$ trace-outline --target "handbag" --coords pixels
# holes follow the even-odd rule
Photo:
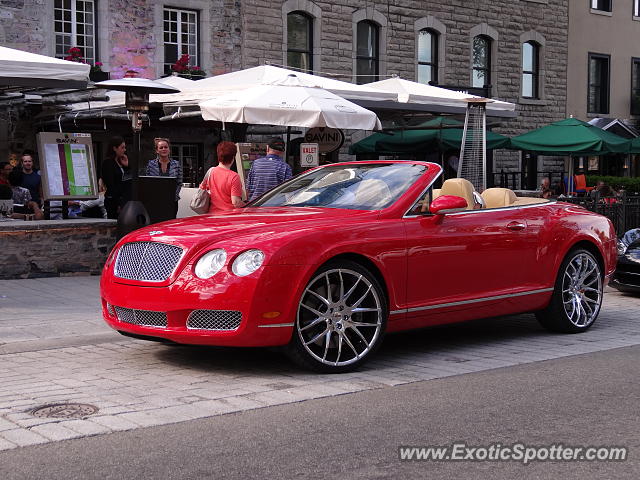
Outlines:
[[[190,207],[195,213],[199,214],[203,214],[209,212],[210,200],[210,194],[207,189],[199,188],[195,195],[193,197],[190,203]],[[212,169],[210,168],[207,173],[203,182],[205,185],[208,181],[210,173]]]

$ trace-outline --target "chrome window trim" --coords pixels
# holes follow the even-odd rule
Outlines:
[[[483,302],[523,296],[542,293],[550,292],[554,290],[553,286],[548,288],[546,288],[511,294],[507,294],[468,300],[431,305],[391,311],[390,314],[408,313],[449,307]]]
[[[522,209],[547,205],[558,203],[558,200],[550,200],[549,202],[518,205],[514,205],[510,206],[493,208],[486,208],[470,210],[466,210],[458,212],[448,213],[447,212],[446,217],[453,216],[483,213],[489,212],[493,212],[509,210],[510,211],[517,208]],[[410,215],[406,215],[402,218],[410,218],[432,216],[434,215],[430,213],[426,213],[423,215],[416,214]],[[413,209],[421,197],[422,195],[426,194],[426,189],[421,196],[419,196],[417,200],[409,211]]]
[[[426,215],[413,214],[409,214],[417,205],[421,198],[425,196],[427,192],[433,185],[438,178],[443,175],[444,170],[442,168],[439,173],[435,177],[426,187],[416,198],[416,199],[409,209],[405,213],[402,218],[409,218],[422,217]],[[426,174],[428,171],[428,167],[427,169]],[[431,215],[430,213],[427,215]]]

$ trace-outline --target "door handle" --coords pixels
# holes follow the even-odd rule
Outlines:
[[[515,231],[522,230],[526,228],[526,224],[522,222],[516,221],[512,221],[514,222],[510,222],[507,226],[507,229]]]

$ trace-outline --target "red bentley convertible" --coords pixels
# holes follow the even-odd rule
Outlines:
[[[231,346],[282,346],[297,363],[318,371],[342,373],[365,362],[379,346],[385,333],[472,319],[533,311],[544,327],[559,332],[583,332],[598,318],[604,288],[616,265],[616,238],[612,224],[604,217],[566,203],[518,197],[509,189],[489,188],[479,196],[465,179],[449,179],[438,190],[431,188],[442,170],[437,164],[411,161],[344,162],[320,167],[296,177],[240,210],[219,215],[206,215],[160,223],[132,232],[117,243],[105,265],[101,282],[103,313],[108,324],[125,335],[180,343]]]

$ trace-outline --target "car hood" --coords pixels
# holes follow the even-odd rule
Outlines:
[[[284,235],[291,235],[301,231],[323,227],[332,228],[349,223],[378,218],[379,212],[358,210],[299,207],[255,207],[235,210],[218,214],[196,216],[154,224],[137,230],[124,237],[120,243],[143,241],[151,241],[176,245],[186,249],[200,248],[221,240],[244,238],[248,236],[254,239],[258,237],[271,240]]]

